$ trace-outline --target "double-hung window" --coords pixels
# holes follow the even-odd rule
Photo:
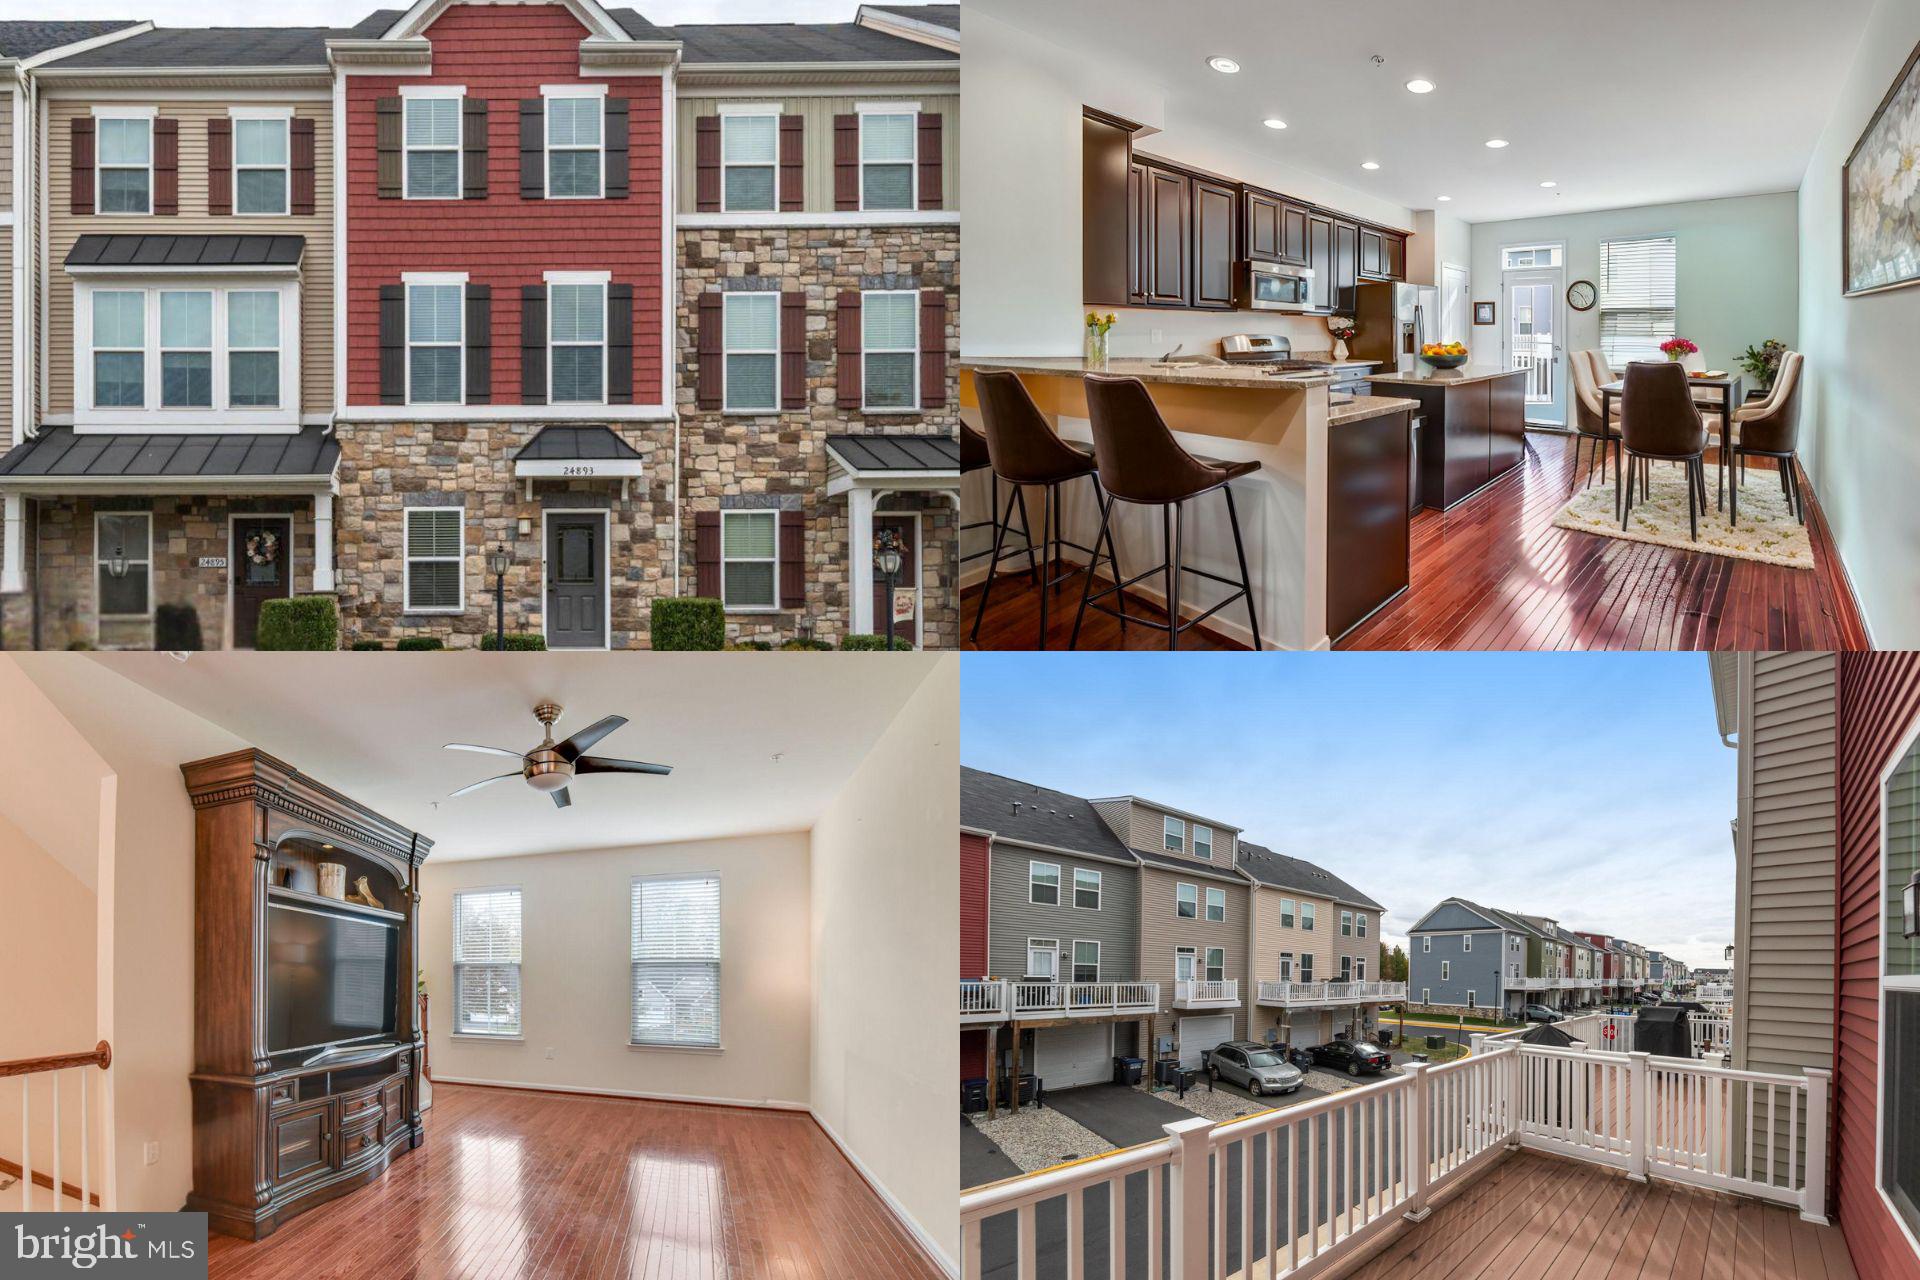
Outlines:
[[[93,374],[92,402],[96,408],[139,408],[145,404],[146,294],[140,290],[96,290],[91,293]]]
[[[1462,934],[1462,949],[1463,953],[1470,953],[1472,949],[1473,935],[1469,934]]]
[[[151,581],[151,514],[144,512],[98,512],[95,519],[96,611],[101,618],[146,618],[152,614]]]
[[[1223,947],[1209,947],[1205,953],[1205,967],[1203,977],[1206,982],[1217,983],[1225,981],[1225,953]]]
[[[1667,236],[1602,241],[1601,246],[1600,331],[1601,347],[1607,363],[1616,370],[1633,361],[1664,359],[1658,345],[1675,335],[1677,260],[1675,238]]]
[[[285,112],[259,112],[236,108],[232,111],[233,163],[233,208],[237,215],[283,215],[289,212],[289,118]]]
[[[464,507],[414,507],[405,511],[405,557],[404,574],[405,611],[411,613],[456,613],[464,611]]]
[[[101,109],[95,111],[97,153],[96,172],[96,210],[102,214],[148,214],[152,212],[153,181],[153,112],[149,109],[133,109],[121,112]]]
[[[1213,839],[1213,829],[1209,826],[1195,823],[1192,828],[1192,852],[1196,858],[1211,859]]]
[[[1099,941],[1077,940],[1073,943],[1073,964],[1071,980],[1076,983],[1094,983],[1099,981],[1100,945]]]
[[[1421,943],[1422,954],[1426,954],[1431,953],[1432,947],[1432,940],[1431,936],[1424,936],[1420,939]]]
[[[403,154],[404,196],[410,199],[460,199],[462,194],[461,122],[464,88],[456,86],[434,86],[414,94],[403,93]]]
[[[1060,865],[1032,860],[1029,865],[1029,903],[1041,905],[1058,905],[1060,900]]]
[[[546,167],[546,193],[549,198],[597,198],[602,194],[604,117],[604,86],[563,86],[544,88]]]
[[[1300,905],[1300,928],[1304,931],[1313,931],[1315,927],[1315,907],[1313,903],[1302,901]]]
[[[160,292],[161,407],[166,408],[211,408],[213,402],[212,379],[213,351],[213,293],[205,290],[168,290]]]
[[[607,284],[603,277],[587,281],[566,278],[563,273],[548,275],[550,314],[550,399],[553,404],[576,403],[600,404],[606,402],[607,310]]]
[[[780,407],[779,364],[780,293],[773,292],[732,292],[723,293],[723,322],[724,370],[723,409],[728,412],[778,412]]]
[[[1225,907],[1226,898],[1224,888],[1208,887],[1205,892],[1205,919],[1210,922],[1225,922]]]
[[[769,610],[777,607],[778,555],[778,512],[770,510],[721,511],[721,576],[723,606],[729,610]]]
[[[1197,885],[1183,883],[1176,883],[1176,917],[1186,919],[1197,919],[1199,914],[1198,905],[1199,898]]]
[[[1353,975],[1353,957],[1342,955],[1339,960],[1339,981],[1343,983],[1352,981]]]
[[[1879,1091],[1878,1186],[1891,1212],[1903,1228],[1916,1254],[1920,1254],[1920,1091],[1912,1086],[1920,1067],[1920,937],[1906,936],[1915,923],[1905,915],[1904,897],[1920,866],[1920,736],[1913,736],[1882,783],[1882,921]]]
[[[1180,853],[1185,851],[1185,825],[1182,819],[1170,816],[1163,816],[1163,846],[1166,851]]]
[[[920,296],[917,290],[865,291],[862,301],[862,373],[863,409],[868,412],[911,411],[919,408],[919,320]]]
[[[890,104],[864,105],[859,114],[859,136],[861,209],[897,211],[915,209],[918,117],[917,107],[902,106],[889,110]]]
[[[1074,872],[1074,907],[1082,909],[1099,910],[1101,902],[1102,876],[1101,871],[1082,868],[1076,868]]]
[[[635,877],[631,883],[631,996],[630,1043],[636,1046],[719,1049],[720,1045],[721,886],[717,874]]]
[[[297,293],[292,285],[266,288],[214,287],[97,288],[83,284],[76,291],[81,331],[88,341],[76,361],[82,370],[79,409],[110,420],[122,411],[183,412],[182,421],[200,429],[218,422],[207,414],[283,408],[283,392],[293,360],[286,349],[284,316],[297,310]]]
[[[1342,936],[1353,936],[1353,913],[1349,911],[1341,911],[1339,928]]]
[[[459,1035],[517,1037],[522,1034],[521,964],[522,960],[522,893],[517,886],[457,892],[453,899],[455,1033]]]
[[[1298,958],[1299,981],[1304,984],[1311,984],[1314,980],[1314,958],[1312,953],[1299,953]]]
[[[1450,961],[1444,959],[1441,963],[1441,978],[1443,982],[1450,980]]]
[[[1368,919],[1366,913],[1356,913],[1355,919],[1357,936],[1363,938],[1368,937]]]
[[[406,281],[407,402],[411,404],[458,404],[464,401],[464,285],[460,279],[410,278]]]
[[[280,405],[281,327],[280,322],[281,294],[272,290],[234,290],[227,292],[228,366],[228,402],[231,407],[276,407]]]
[[[776,211],[779,109],[775,107],[745,106],[721,109],[722,211]]]
[[[1292,928],[1295,924],[1295,902],[1291,899],[1281,899],[1279,903],[1280,923],[1281,927]]]

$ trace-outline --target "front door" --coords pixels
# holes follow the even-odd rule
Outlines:
[[[589,513],[553,515],[548,518],[546,557],[546,638],[549,648],[604,648],[608,643],[605,603],[607,591],[605,534],[606,516]]]
[[[888,631],[888,618],[893,617],[893,631],[896,641],[918,646],[920,600],[917,558],[917,517],[913,515],[876,515],[873,524],[876,540],[885,530],[893,533],[902,556],[901,570],[894,580],[894,595],[890,595],[887,580],[876,570],[874,574],[873,632],[884,637]],[[901,597],[902,611],[897,617],[893,613],[896,595]],[[911,608],[910,614],[905,608],[909,603]]]
[[[1058,955],[1055,944],[1036,945],[1030,942],[1028,950],[1027,976],[1038,981],[1052,982],[1056,980],[1058,975]]]
[[[232,523],[229,563],[233,616],[233,643],[235,648],[250,649],[255,646],[261,606],[266,600],[291,596],[291,518],[269,517],[236,517]]]
[[[1559,315],[1562,273],[1559,268],[1508,272],[1504,277],[1507,313],[1505,340],[1509,366],[1530,371],[1526,381],[1525,418],[1530,423],[1565,425],[1565,383]]]

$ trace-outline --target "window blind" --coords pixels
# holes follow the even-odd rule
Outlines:
[[[1675,240],[1669,236],[1601,242],[1601,346],[1608,364],[1616,369],[1631,361],[1663,358],[1658,344],[1674,336],[1675,324],[1677,255]]]
[[[718,1048],[720,1043],[720,884],[717,875],[683,877],[636,877],[631,887],[631,1015],[630,1040],[631,1044]]]
[[[521,892],[517,887],[457,893],[454,898],[454,945],[456,1029],[459,1034],[517,1036],[522,1030],[521,969],[522,933]]]

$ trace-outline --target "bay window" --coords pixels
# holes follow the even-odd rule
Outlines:
[[[550,322],[549,354],[551,403],[605,403],[606,397],[607,284],[603,278],[590,281],[573,280],[557,273],[548,275]]]
[[[212,292],[203,290],[185,291],[172,290],[160,293],[160,328],[161,404],[163,408],[211,408],[213,343]]]
[[[721,567],[723,604],[727,610],[769,610],[777,607],[778,559],[778,512],[773,510],[721,511]]]
[[[919,322],[920,299],[918,290],[865,291],[862,300],[862,371],[863,409],[867,411],[910,411],[918,408]]]
[[[281,296],[271,290],[235,290],[228,293],[228,402],[235,407],[277,407],[280,403],[280,372],[281,352],[280,319]]]
[[[82,282],[76,288],[76,422],[201,430],[222,425],[285,425],[297,422],[297,284],[223,286],[184,278],[180,283],[147,283],[133,287]]]
[[[93,403],[100,408],[138,408],[145,404],[145,328],[146,294],[141,291],[96,291],[92,296]]]

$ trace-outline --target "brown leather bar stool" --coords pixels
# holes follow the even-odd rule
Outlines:
[[[962,476],[991,466],[987,441],[984,434],[963,421],[960,425],[960,455]],[[999,481],[997,476],[990,476],[991,499],[988,519],[963,523],[958,530],[962,536],[975,529],[996,527],[996,520],[992,517],[999,509]],[[1007,554],[1016,555],[1024,551],[1032,558],[1031,539],[1024,526],[1021,531],[1023,547],[1009,549]],[[960,564],[992,554],[991,546],[960,557]]]
[[[1101,538],[1110,540],[1111,504],[1120,502],[1161,507],[1164,563],[1123,582],[1115,572],[1115,585],[1094,594],[1090,579],[1085,586],[1070,648],[1076,641],[1087,606],[1111,612],[1097,600],[1118,592],[1124,608],[1125,588],[1161,572],[1165,575],[1168,622],[1133,619],[1168,632],[1168,649],[1177,649],[1180,632],[1200,623],[1237,599],[1245,598],[1255,651],[1262,647],[1245,553],[1230,481],[1259,470],[1259,462],[1222,463],[1199,458],[1187,452],[1175,439],[1142,380],[1089,373],[1084,382],[1100,479],[1110,497],[1103,512]],[[1218,489],[1224,493],[1240,572],[1239,582],[1180,564],[1184,502]],[[1184,572],[1237,589],[1190,621],[1180,621],[1181,576]]]
[[[1038,583],[1040,594],[1040,650],[1047,647],[1048,598],[1053,589],[1079,571],[1091,578],[1103,540],[1115,581],[1120,572],[1103,516],[1108,506],[1092,457],[1061,439],[1046,420],[1017,376],[1008,370],[975,371],[974,381],[995,481],[1006,481],[1013,489],[1004,511],[998,514],[989,571],[969,637],[976,642],[1003,555],[1004,545],[1014,509],[1019,509],[1032,565],[1030,527],[1024,496],[1024,486],[1043,488],[1043,522]],[[1090,479],[1103,514],[1102,537],[1093,549],[1065,539],[1060,530],[1059,486],[1082,477]],[[1087,566],[1057,573],[1063,547],[1086,554]]]
[[[1627,462],[1622,530],[1628,528],[1636,480],[1645,492],[1650,485],[1650,470],[1633,467],[1634,460],[1684,462],[1687,471],[1691,538],[1697,541],[1699,512],[1707,509],[1703,459],[1708,440],[1707,427],[1692,397],[1692,386],[1684,368],[1676,362],[1634,362],[1627,367],[1622,402],[1623,444]]]

